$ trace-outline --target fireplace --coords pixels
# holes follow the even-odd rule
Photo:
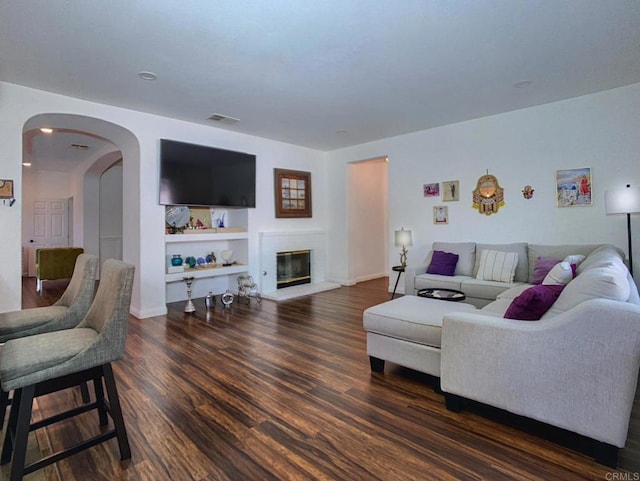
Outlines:
[[[295,250],[297,251],[276,252],[277,262],[277,289],[311,283],[311,250]]]

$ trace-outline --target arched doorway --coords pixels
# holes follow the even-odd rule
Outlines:
[[[137,249],[140,205],[136,195],[125,198],[125,192],[135,192],[139,174],[139,145],[135,136],[129,131],[115,124],[99,119],[79,115],[48,113],[32,117],[23,126],[23,164],[30,163],[31,167],[23,166],[23,183],[31,183],[30,188],[24,188],[23,192],[34,192],[31,198],[35,195],[53,195],[68,200],[69,210],[69,244],[84,247],[86,252],[99,256],[102,263],[106,257],[119,257],[136,265],[139,261]],[[23,226],[22,239],[23,251],[30,252],[30,207],[28,198],[23,201]],[[42,132],[40,128],[48,128],[52,131]],[[105,203],[110,205],[109,209],[104,208]],[[125,213],[122,205],[128,205]]]

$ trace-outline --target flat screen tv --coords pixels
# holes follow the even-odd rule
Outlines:
[[[256,155],[164,139],[161,139],[160,152],[160,175],[159,204],[166,205],[218,206],[241,208],[246,207],[255,207],[256,165]]]

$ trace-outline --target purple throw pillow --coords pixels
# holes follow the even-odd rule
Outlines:
[[[427,273],[432,274],[436,274],[448,276],[453,276],[455,272],[455,269],[460,255],[437,250],[433,252],[431,262],[427,269]]]
[[[538,257],[536,261],[532,278],[532,284],[537,285],[542,284],[544,279],[552,268],[562,260],[560,260],[542,257]]]
[[[503,317],[510,319],[529,320],[539,320],[553,304],[559,296],[565,286],[563,285],[536,285],[527,289],[513,300]]]

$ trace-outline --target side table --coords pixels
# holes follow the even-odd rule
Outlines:
[[[397,266],[393,266],[392,269],[393,271],[398,272],[397,278],[394,287],[391,297],[391,299],[395,299],[394,298],[398,284],[400,278],[402,273],[405,272],[405,266],[399,265]]]

